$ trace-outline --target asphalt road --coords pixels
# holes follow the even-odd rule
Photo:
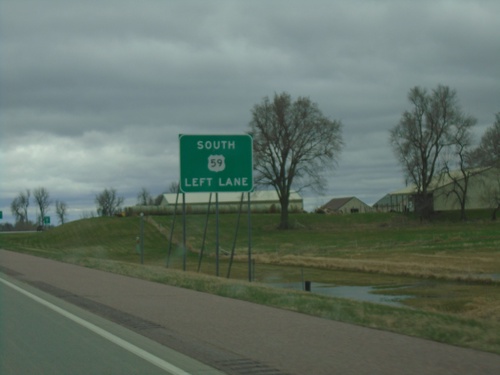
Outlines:
[[[318,318],[292,312],[131,278],[26,255],[0,250],[0,271],[19,281],[30,285],[128,328],[165,346],[187,355],[229,374],[237,375],[258,374],[278,375],[291,374],[336,375],[362,374],[489,375],[500,375],[500,355],[482,352]]]
[[[42,375],[89,375],[114,374],[161,375],[170,374],[174,375],[205,374],[220,375],[221,373],[168,349],[159,344],[73,306],[71,306],[56,298],[0,275],[0,374],[5,375],[33,374]]]

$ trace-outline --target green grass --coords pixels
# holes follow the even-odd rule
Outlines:
[[[282,252],[288,254],[329,255],[344,255],[346,250],[373,248],[387,250],[394,249],[394,247],[411,247],[412,251],[416,249],[423,252],[433,252],[440,249],[453,250],[462,250],[481,242],[483,247],[498,245],[498,223],[487,221],[468,223],[428,223],[422,224],[410,218],[395,214],[372,214],[337,216],[330,216],[310,214],[296,214],[291,217],[295,227],[293,231],[276,231],[277,217],[273,215],[252,215],[252,244],[258,253],[269,253]],[[206,217],[202,215],[190,215],[187,219],[189,245],[195,248],[200,247]],[[234,225],[238,216],[229,214],[220,216],[220,227],[227,230],[221,230],[221,242],[229,247],[232,242],[234,234]],[[246,218],[243,216],[237,243],[238,248],[246,248]],[[155,217],[159,222],[166,226],[171,226],[171,217]],[[213,233],[215,226],[215,219],[212,215],[209,219],[209,227]],[[177,239],[181,238],[181,226],[179,221],[175,233]],[[214,240],[213,236],[208,238],[209,243],[213,246]],[[470,244],[464,243],[465,238]]]
[[[493,320],[465,318],[451,314],[422,311],[353,301],[348,299],[337,299],[304,292],[276,289],[257,283],[250,283],[205,275],[191,272],[184,272],[151,265],[141,266],[129,263],[86,258],[80,260],[77,264],[107,271],[213,294],[252,302],[325,318],[408,335],[500,354],[500,339],[499,335],[500,323]]]
[[[248,245],[246,215],[242,215],[240,230],[236,238],[235,261],[231,270],[231,280],[226,279],[229,258],[226,254],[232,250],[238,216],[230,214],[220,215],[220,278],[215,277],[215,218],[211,216],[208,222],[208,233],[200,273],[196,273],[206,220],[206,215],[189,215],[186,219],[187,254],[186,258],[187,272],[183,272],[182,218],[178,216],[172,243],[169,268],[165,268],[172,217],[151,217],[145,221],[145,265],[139,265],[139,256],[135,250],[135,240],[139,232],[139,217],[87,219],[69,223],[42,233],[0,235],[0,247],[162,282],[234,298],[238,298],[318,316],[493,352],[500,353],[500,283],[486,277],[490,274],[500,274],[500,223],[488,221],[489,213],[476,212],[469,215],[475,219],[467,223],[442,214],[432,222],[422,223],[417,219],[397,214],[373,214],[334,216],[307,214],[295,214],[291,216],[294,229],[289,231],[277,231],[278,215],[252,214],[252,251],[254,256],[253,283],[244,282],[248,277],[247,253]],[[412,297],[404,302],[409,308],[398,308],[327,297],[306,293],[269,288],[262,284],[267,281],[297,282],[303,279],[339,285],[377,286],[377,293],[400,295],[403,291]]]
[[[139,234],[139,218],[106,218],[87,219],[71,222],[43,233],[9,234],[0,237],[0,246],[15,250],[21,250],[35,254],[44,254],[49,257],[60,260],[66,260],[73,257],[87,257],[135,262],[139,258],[135,251],[136,238]],[[148,256],[150,260],[157,259],[162,255],[162,251],[166,246],[166,239],[153,227],[145,223],[145,241],[148,245]]]
[[[491,274],[500,272],[500,259],[497,255],[500,247],[499,223],[486,220],[467,222],[453,222],[447,219],[439,222],[421,224],[418,220],[398,214],[371,214],[338,216],[334,215],[297,214],[290,217],[296,229],[289,231],[277,231],[277,215],[252,215],[252,251],[260,263],[316,267],[327,269],[376,272],[424,277],[429,276],[450,279],[467,279],[479,274]],[[187,246],[192,252],[201,250],[206,218],[206,215],[189,215],[186,220],[187,230]],[[220,248],[226,251],[232,251],[237,215],[220,215]],[[236,255],[244,258],[248,248],[246,217],[242,217],[242,221],[236,242]],[[215,219],[212,215],[208,222],[209,235],[205,243],[206,254],[213,255],[215,247]],[[174,240],[179,244],[182,240],[182,226],[178,220],[174,233]],[[153,219],[166,227],[171,225],[172,221],[171,217],[156,217]]]

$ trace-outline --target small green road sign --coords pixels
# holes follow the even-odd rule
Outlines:
[[[196,192],[249,192],[253,190],[253,138],[249,135],[179,135],[180,147],[180,188],[183,193]]]
[[[3,213],[4,212],[0,211],[0,219],[3,219]]]
[[[45,216],[43,219],[43,223],[46,225],[50,224],[50,216]]]

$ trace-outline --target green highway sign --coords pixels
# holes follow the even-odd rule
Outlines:
[[[4,212],[0,211],[0,219],[4,218],[3,217],[3,213]]]
[[[46,224],[50,224],[50,216],[45,216],[43,219],[43,224],[48,225]]]
[[[253,190],[253,138],[249,135],[179,135],[180,149],[180,188],[183,193],[198,192],[249,192]]]

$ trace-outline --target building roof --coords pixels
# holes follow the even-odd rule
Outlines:
[[[250,200],[253,202],[279,202],[279,198],[277,192],[274,190],[264,190],[262,191],[255,191],[250,193]],[[184,195],[186,204],[208,204],[210,197],[210,193],[189,193]],[[222,192],[217,194],[219,203],[231,203],[240,202],[242,193],[238,192]],[[168,193],[163,195],[162,205],[166,205],[175,204],[177,197],[177,193]],[[302,197],[295,191],[290,191],[290,202],[297,201],[302,201]],[[181,203],[182,199],[181,194],[179,194],[178,202]],[[215,193],[212,196],[212,203],[215,203]],[[247,193],[243,193],[245,202],[247,199]]]
[[[327,209],[332,211],[336,211],[340,209],[341,208],[352,199],[355,197],[345,197],[343,198],[336,198],[332,199],[324,205],[322,207],[323,209]]]
[[[368,205],[357,198],[355,197],[345,197],[341,198],[336,198],[332,199],[327,203],[320,208],[330,211],[337,211],[341,209],[348,203],[353,200],[355,200],[365,206],[369,207]]]

